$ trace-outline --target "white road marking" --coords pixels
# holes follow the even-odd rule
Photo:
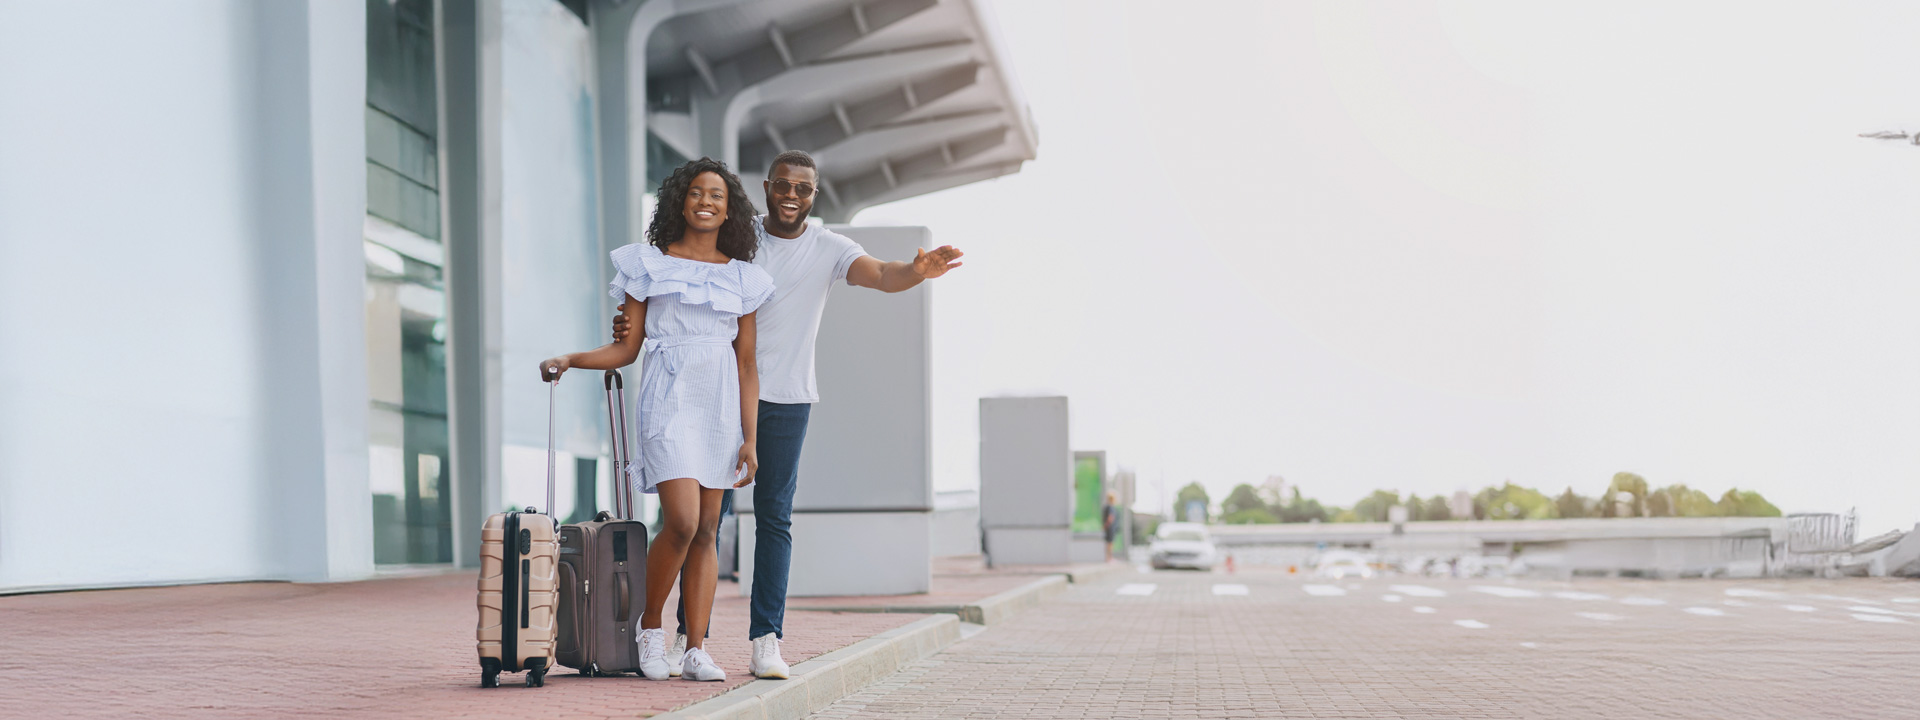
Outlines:
[[[1441,590],[1425,586],[1411,585],[1394,585],[1389,588],[1394,591],[1405,595],[1417,597],[1444,597],[1448,594]]]
[[[1683,609],[1686,613],[1704,616],[1726,616],[1725,612],[1716,608],[1704,607],[1691,607]]]
[[[1734,599],[1728,599],[1722,602],[1724,605],[1734,607],[1750,607],[1754,604],[1745,601]]]
[[[1745,588],[1731,588],[1724,591],[1727,596],[1734,597],[1775,598],[1780,597],[1784,597],[1786,593]]]
[[[1621,616],[1607,613],[1591,612],[1577,612],[1576,616],[1589,619],[1603,621],[1615,621],[1625,619]]]
[[[1907,612],[1867,606],[1853,606],[1846,609],[1852,612],[1858,612],[1896,616],[1915,617],[1920,617],[1920,612]]]
[[[1539,647],[1538,643],[1532,642],[1523,642],[1519,644],[1523,647],[1531,649],[1535,649]]]
[[[1891,602],[1898,603],[1920,603],[1920,598],[1912,597],[1901,597],[1899,598],[1893,598]]]
[[[1665,605],[1666,601],[1659,599],[1636,596],[1623,598],[1620,602],[1624,604],[1638,606],[1652,606]]]
[[[1479,592],[1509,598],[1530,598],[1541,597],[1541,592],[1520,588],[1501,586],[1475,586],[1470,589]]]
[[[1127,596],[1151,596],[1155,591],[1158,585],[1149,583],[1133,583],[1121,585],[1116,591],[1116,594]]]
[[[1571,600],[1606,600],[1610,598],[1605,595],[1593,593],[1573,591],[1560,591],[1552,593],[1553,597]]]
[[[1790,604],[1781,606],[1784,609],[1795,612],[1801,612],[1803,613],[1816,611],[1816,608],[1812,606]]]
[[[1315,584],[1303,585],[1303,590],[1309,594],[1317,596],[1342,596],[1346,595],[1346,591],[1338,586]]]
[[[1238,584],[1214,584],[1212,587],[1212,594],[1217,596],[1228,595],[1235,595],[1240,596],[1249,595],[1249,590],[1246,585]]]
[[[1392,602],[1396,603],[1402,600],[1402,596],[1393,594],[1384,594],[1380,598],[1386,602]]]
[[[1854,604],[1867,605],[1872,605],[1883,604],[1878,601],[1860,598],[1846,596],[1828,595],[1810,595],[1806,597],[1817,599],[1832,600]]]
[[[1417,606],[1412,608],[1413,612],[1421,614],[1432,614],[1437,612],[1434,608],[1425,606]]]
[[[1466,619],[1464,620],[1457,620],[1453,623],[1458,626],[1471,629],[1485,629],[1490,627],[1486,624],[1476,620]]]
[[[1855,613],[1850,616],[1857,620],[1871,622],[1907,624],[1907,621],[1896,617],[1892,617],[1884,615],[1872,614]]]

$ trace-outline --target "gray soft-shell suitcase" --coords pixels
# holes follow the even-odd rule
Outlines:
[[[556,609],[559,598],[559,549],[555,519],[529,506],[524,512],[511,511],[490,516],[483,525],[477,603],[479,615],[476,637],[483,687],[497,687],[499,673],[527,672],[526,686],[543,687],[545,674],[553,666],[556,634]],[[553,395],[556,379],[550,385],[547,506],[551,510],[554,498]]]
[[[639,655],[636,641],[639,619],[646,594],[645,576],[648,545],[647,526],[633,519],[632,488],[625,472],[630,459],[622,377],[616,369],[605,372],[613,456],[614,512],[601,511],[593,521],[567,525],[560,528],[559,629],[557,656],[559,664],[579,670],[583,675],[609,675],[639,671]]]

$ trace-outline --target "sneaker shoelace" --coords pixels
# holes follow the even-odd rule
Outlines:
[[[660,635],[643,633],[640,641],[642,656],[642,662],[658,659],[663,659],[665,655],[664,637]]]
[[[774,637],[755,644],[756,654],[756,658],[762,660],[768,660],[780,657],[780,638]]]
[[[685,657],[687,661],[691,662],[696,670],[703,670],[714,665],[709,657],[701,648],[691,648],[686,651]]]

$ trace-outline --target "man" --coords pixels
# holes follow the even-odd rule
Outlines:
[[[913,261],[882,262],[870,256],[853,240],[807,222],[819,184],[816,162],[805,152],[789,151],[777,155],[763,183],[767,212],[757,223],[759,246],[755,262],[774,276],[775,295],[757,311],[757,361],[760,377],[758,436],[759,471],[752,489],[756,518],[750,633],[753,649],[749,672],[760,678],[787,678],[789,669],[779,652],[791,554],[791,515],[799,458],[812,402],[818,402],[814,368],[816,338],[831,285],[837,281],[890,293],[901,292],[960,266],[963,253],[950,246],[918,251]],[[628,332],[624,316],[616,315],[614,333],[617,340]],[[686,647],[684,623],[672,647],[677,650]]]

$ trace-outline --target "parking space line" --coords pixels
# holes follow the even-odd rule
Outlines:
[[[1120,586],[1116,591],[1116,595],[1131,596],[1151,596],[1155,591],[1158,585],[1150,583],[1131,583]]]
[[[1343,596],[1347,594],[1347,591],[1337,586],[1317,584],[1309,584],[1303,586],[1303,590],[1309,594],[1317,596]]]
[[[1244,596],[1249,594],[1249,590],[1246,585],[1238,584],[1214,584],[1212,587],[1212,594],[1217,596],[1226,595],[1233,595]]]
[[[1389,588],[1398,593],[1409,596],[1418,597],[1445,597],[1447,592],[1434,588],[1416,585],[1393,585]]]
[[[1465,619],[1461,620],[1456,620],[1454,624],[1461,627],[1471,629],[1486,629],[1491,626],[1476,620]]]

